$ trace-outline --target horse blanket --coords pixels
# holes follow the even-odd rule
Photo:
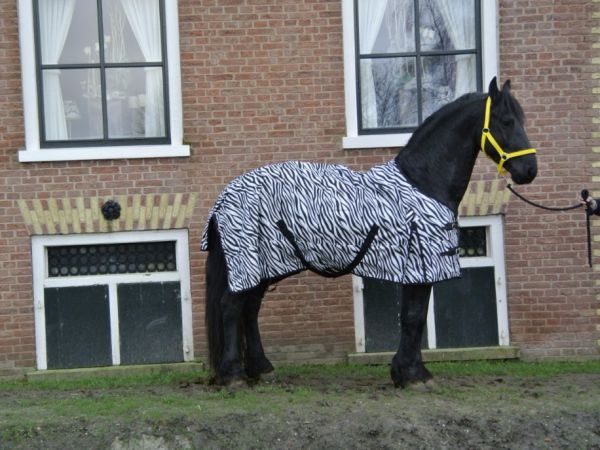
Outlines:
[[[234,293],[254,288],[263,280],[276,280],[308,268],[322,274],[333,276],[346,273],[407,284],[431,283],[461,276],[458,255],[458,230],[454,212],[439,202],[423,194],[410,184],[393,160],[364,172],[357,172],[340,165],[292,161],[264,166],[236,178],[221,193],[210,213],[201,244],[202,250],[209,250],[208,231],[210,221],[214,220],[220,236],[227,267],[229,288]]]

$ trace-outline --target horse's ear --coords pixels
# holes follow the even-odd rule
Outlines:
[[[506,80],[502,88],[502,91],[508,93],[510,91],[511,87],[511,82],[509,78],[508,80]]]
[[[497,80],[495,76],[491,81],[489,85],[488,92],[488,94],[492,100],[492,101],[496,101],[499,97],[500,93],[498,89]]]

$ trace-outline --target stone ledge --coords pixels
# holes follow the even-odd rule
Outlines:
[[[45,380],[49,380],[78,379],[90,377],[119,377],[146,374],[177,373],[181,373],[197,371],[201,371],[205,369],[205,365],[201,362],[188,362],[186,363],[154,364],[148,365],[115,366],[87,368],[67,369],[52,369],[40,371],[30,371],[24,374],[26,379],[34,381]]]
[[[0,380],[4,380],[21,379],[23,378],[25,374],[29,369],[25,368],[0,368]]]
[[[464,348],[423,350],[422,355],[424,362],[458,361],[479,360],[518,359],[520,356],[520,347],[511,346],[501,347],[482,347]],[[348,355],[348,363],[371,365],[384,364],[389,364],[394,356],[395,352],[379,352],[375,353],[352,353]]]

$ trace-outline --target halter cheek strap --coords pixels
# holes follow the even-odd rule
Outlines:
[[[530,154],[536,154],[536,149],[532,148],[520,150],[508,153],[503,150],[491,133],[489,126],[491,111],[491,97],[487,96],[484,121],[481,140],[481,150],[488,158],[492,159],[485,151],[486,141],[489,141],[500,157],[497,166],[498,171],[501,175],[505,175],[508,172],[504,168],[505,162],[513,158]]]

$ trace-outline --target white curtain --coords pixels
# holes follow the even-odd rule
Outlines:
[[[474,48],[475,28],[473,21],[474,4],[472,0],[437,0],[437,4],[440,12],[446,25],[446,29],[453,44],[454,49],[463,49]],[[454,95],[456,98],[475,89],[475,58],[471,55],[456,55],[456,77]]]
[[[58,64],[71,23],[75,6],[75,0],[45,0],[39,2],[40,33],[42,64]],[[67,125],[60,81],[60,70],[50,70],[43,71],[44,111],[46,140],[64,140],[68,139]]]
[[[120,0],[135,37],[140,47],[146,62],[154,62],[161,61],[161,37],[159,0]],[[146,67],[145,113],[145,137],[165,136],[165,131],[162,72],[161,67]]]
[[[359,53],[366,54],[372,53],[377,37],[380,31],[386,9],[388,4],[388,0],[363,0],[358,2],[359,28]],[[361,88],[361,103],[362,109],[363,127],[368,128],[372,128],[377,126],[377,113],[376,94],[372,68],[372,60],[360,60]]]

